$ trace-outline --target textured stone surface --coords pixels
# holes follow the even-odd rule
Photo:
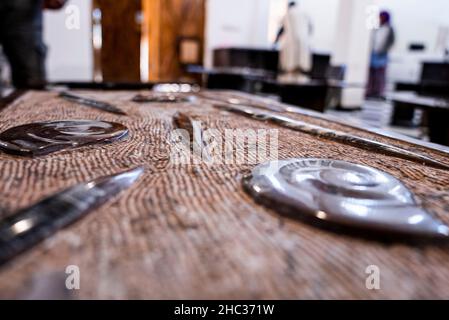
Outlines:
[[[169,133],[173,128],[172,116],[179,110],[203,122],[204,127],[217,129],[221,132],[230,128],[279,129],[279,158],[312,157],[337,159],[372,166],[395,176],[414,192],[427,210],[449,224],[449,172],[430,168],[405,160],[373,153],[354,147],[333,142],[217,110],[206,104],[140,104],[130,101],[138,92],[85,92],[79,93],[116,104],[130,116],[118,116],[65,101],[50,92],[29,92],[0,112],[0,130],[35,121],[75,119],[94,119],[122,123],[130,129],[129,138],[113,144],[80,148],[33,159],[26,159],[0,153],[0,216],[5,216],[65,187],[142,164],[146,167],[146,173],[136,184],[79,222],[60,232],[0,269],[0,298],[22,297],[45,279],[45,284],[59,286],[68,265],[78,265],[81,273],[81,289],[71,293],[76,298],[371,298],[449,298],[449,246],[441,244],[425,245],[397,243],[384,243],[321,230],[313,226],[282,218],[276,212],[258,205],[241,188],[241,178],[256,164],[232,165],[175,165],[170,163]],[[296,116],[302,120],[400,146],[449,163],[448,157],[425,148],[353,129],[327,121]],[[366,269],[370,264],[379,266],[381,274],[381,289],[372,291],[365,289]],[[236,93],[221,93],[230,97]]]

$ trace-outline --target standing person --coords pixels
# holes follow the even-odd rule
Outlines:
[[[11,68],[12,80],[14,87],[21,89],[31,88],[40,89],[44,87],[46,82],[45,63],[46,47],[43,41],[43,9],[61,9],[67,0],[0,0],[0,45],[2,45],[4,53],[8,60]]]
[[[386,71],[388,63],[388,55],[390,50],[394,44],[395,40],[395,35],[393,27],[391,25],[391,19],[390,14],[386,11],[382,11],[380,14],[380,27],[373,32],[372,41],[372,47],[369,76],[366,96],[368,97],[379,98],[383,96],[386,82]]]
[[[281,70],[284,74],[283,78],[287,80],[300,80],[305,77],[305,75],[311,71],[312,63],[310,44],[310,37],[312,28],[310,20],[308,16],[300,7],[296,1],[291,1],[288,6],[288,9],[281,28],[278,33],[275,42],[276,46],[279,42],[280,50],[280,62]]]

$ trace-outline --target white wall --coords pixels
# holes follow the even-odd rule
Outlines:
[[[337,17],[340,4],[340,1],[347,1],[345,0],[302,0],[298,2],[304,10],[309,16],[313,24],[313,32],[311,42],[313,50],[321,52],[329,52],[333,50],[335,43]]]
[[[268,43],[267,35],[268,31],[269,0],[208,0],[206,6],[206,46],[205,61],[207,66],[211,66],[212,60],[212,50],[216,48],[234,46],[257,47],[266,47]]]
[[[93,61],[91,39],[91,0],[69,0],[64,9],[56,11],[45,11],[44,16],[44,40],[48,47],[47,64],[47,76],[49,81],[67,80],[92,81]],[[68,29],[77,21],[71,20],[75,17],[68,12],[73,8],[69,6],[74,4],[79,10],[79,29]],[[65,25],[67,21],[69,24],[69,28]]]
[[[206,4],[206,43],[205,62],[206,66],[212,66],[212,51],[216,48],[233,46],[250,47],[264,47],[268,46],[268,27],[269,5],[270,0],[208,0]]]

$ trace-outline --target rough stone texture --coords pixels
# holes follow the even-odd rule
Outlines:
[[[114,144],[86,147],[32,159],[16,157],[0,152],[0,216],[5,216],[42,198],[74,184],[142,164],[146,166],[146,173],[136,184],[82,220],[61,231],[0,269],[0,298],[48,296],[48,292],[35,293],[43,288],[60,288],[67,265],[78,265],[81,273],[81,289],[68,295],[54,289],[53,296],[65,298],[207,298],[289,299],[302,298],[377,298],[449,298],[449,252],[446,244],[413,244],[375,241],[322,230],[310,225],[280,217],[276,212],[256,204],[241,188],[240,178],[256,164],[212,165],[201,164],[179,165],[170,163],[170,149],[169,134],[173,128],[172,116],[177,111],[182,111],[203,122],[203,127],[218,129],[221,133],[227,128],[279,129],[279,157],[322,157],[349,161],[372,166],[385,171],[402,180],[416,195],[426,209],[449,224],[449,172],[430,168],[405,160],[366,151],[214,109],[209,103],[187,104],[139,104],[130,101],[137,92],[108,92],[80,91],[85,95],[114,103],[130,116],[118,116],[65,101],[52,92],[28,92],[0,112],[0,130],[35,121],[74,119],[98,119],[120,122],[132,130],[128,139]],[[313,118],[296,116],[300,119],[407,148],[449,163],[449,157],[440,152]],[[381,274],[381,289],[372,291],[365,288],[366,269],[370,264],[379,266]],[[219,93],[226,96],[239,95],[235,93]]]

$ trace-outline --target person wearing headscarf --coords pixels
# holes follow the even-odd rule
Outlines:
[[[395,42],[395,33],[391,23],[391,15],[386,11],[382,11],[379,16],[380,22],[379,28],[375,29],[372,36],[372,48],[371,55],[369,76],[366,95],[368,97],[379,98],[383,96],[386,82],[386,71],[389,59],[388,55]]]

